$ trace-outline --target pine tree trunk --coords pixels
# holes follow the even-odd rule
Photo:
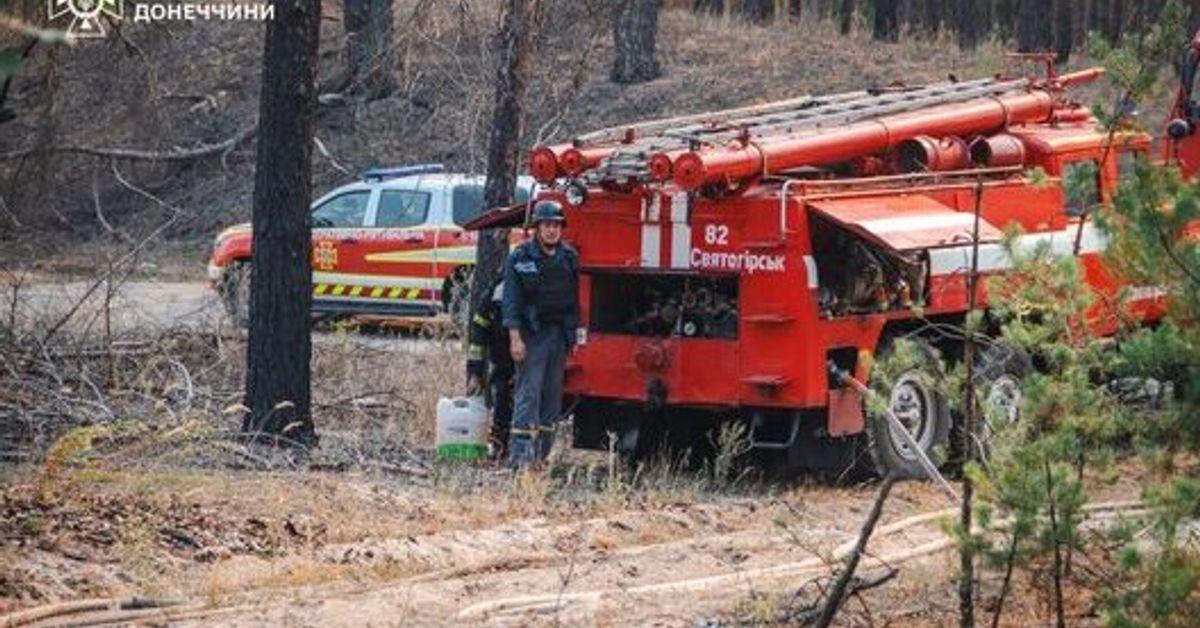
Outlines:
[[[851,32],[853,25],[853,20],[855,9],[855,0],[841,0],[838,17],[839,25],[839,30],[842,35],[847,35]]]
[[[1046,51],[1049,47],[1044,35],[1047,20],[1044,12],[1046,7],[1043,0],[1018,0],[1017,32],[1018,48],[1021,52],[1037,52]]]
[[[319,0],[276,0],[274,20],[267,22],[259,112],[253,206],[253,245],[245,404],[249,410],[242,427],[245,432],[281,436],[294,443],[313,444],[316,439],[310,409],[310,317],[311,285],[310,256],[311,152],[316,96],[315,84],[320,18]]]
[[[1096,31],[1100,35],[1106,37],[1109,29],[1109,21],[1111,17],[1111,3],[1119,0],[1093,0],[1092,14],[1090,30]]]
[[[804,0],[788,0],[787,6],[788,8],[788,17],[794,20],[799,20],[803,18]],[[818,9],[818,15],[820,14]]]
[[[922,0],[922,5],[918,17],[921,30],[929,34],[936,35],[941,29],[943,19],[943,0]]]
[[[1110,11],[1107,23],[1107,29],[1105,34],[1109,42],[1116,44],[1120,39],[1124,33],[1125,19],[1125,2],[1128,0],[1110,0],[1109,7]]]
[[[997,34],[1001,41],[1006,42],[1012,40],[1016,31],[1017,19],[1017,4],[1018,0],[997,0],[994,12],[994,21]]]
[[[623,0],[614,11],[613,25],[615,56],[610,76],[613,82],[624,84],[647,82],[660,76],[661,69],[655,57],[658,15],[663,0]]]
[[[1054,0],[1053,13],[1053,32],[1054,50],[1056,54],[1056,63],[1065,64],[1068,60],[1074,41],[1074,20],[1078,4],[1077,0]]]
[[[960,0],[957,4],[957,13],[955,17],[957,35],[959,46],[964,49],[971,50],[977,47],[985,30],[985,25],[979,10],[980,0]]]
[[[764,23],[768,21],[773,17],[774,9],[774,0],[742,0],[741,5],[741,12],[749,20],[759,23]]]
[[[873,39],[883,41],[898,41],[899,35],[898,13],[900,0],[874,0]]]
[[[1195,35],[1200,28],[1200,0],[1189,0],[1187,4],[1188,15],[1187,22],[1187,31],[1186,36],[1190,38]]]
[[[500,29],[497,38],[498,58],[491,134],[489,138],[484,202],[485,210],[513,203],[517,179],[518,159],[523,123],[523,103],[528,75],[528,62],[533,16],[536,12],[536,0],[505,0]],[[471,292],[471,317],[490,297],[490,291],[496,284],[509,251],[507,228],[483,231],[477,243],[476,260]]]
[[[344,23],[346,42],[346,84],[343,89],[348,88],[353,92],[367,95],[368,99],[382,98],[390,94],[395,89],[393,42],[393,0],[344,0]]]

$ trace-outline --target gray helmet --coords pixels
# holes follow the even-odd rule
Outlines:
[[[566,219],[561,204],[555,201],[547,200],[543,200],[535,204],[530,217],[530,225],[536,225],[545,221],[549,221],[565,223]]]

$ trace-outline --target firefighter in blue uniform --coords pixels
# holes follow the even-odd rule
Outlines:
[[[519,468],[545,461],[551,447],[555,422],[561,413],[566,357],[574,343],[580,318],[578,298],[578,253],[561,239],[565,218],[561,205],[553,201],[540,201],[533,209],[530,221],[534,229],[534,237],[521,244],[511,253],[505,268],[502,306],[503,324],[509,333],[512,357],[517,366],[515,404],[509,445],[510,465]]]
[[[468,383],[468,394],[483,394],[493,413],[491,436],[492,454],[497,460],[503,460],[507,454],[507,446],[513,410],[513,380],[515,368],[510,351],[509,334],[501,323],[501,306],[503,283],[498,281],[489,299],[472,318],[468,333],[469,342],[467,367]]]

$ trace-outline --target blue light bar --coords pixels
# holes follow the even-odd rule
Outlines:
[[[445,171],[443,164],[431,164],[433,163],[390,168],[377,168],[368,170],[363,173],[363,180],[367,182],[378,181],[402,177],[438,173]]]

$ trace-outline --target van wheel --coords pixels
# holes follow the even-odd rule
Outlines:
[[[888,408],[913,437],[919,447],[937,468],[945,461],[951,422],[951,417],[947,400],[938,383],[944,378],[941,357],[931,345],[919,339],[900,339],[880,352],[888,372],[880,372],[883,363],[872,369],[872,387],[877,391],[882,408],[878,403],[868,403],[866,412],[869,450],[876,471],[881,478],[890,475],[899,479],[924,479],[926,475],[918,456],[888,419],[882,407]]]
[[[473,272],[473,267],[463,266],[456,270],[446,279],[443,289],[442,297],[444,311],[449,315],[454,329],[460,338],[467,338],[469,326],[471,287]]]
[[[226,313],[236,326],[242,328],[248,327],[249,319],[251,272],[251,262],[232,262],[223,275],[219,287],[219,295]]]

